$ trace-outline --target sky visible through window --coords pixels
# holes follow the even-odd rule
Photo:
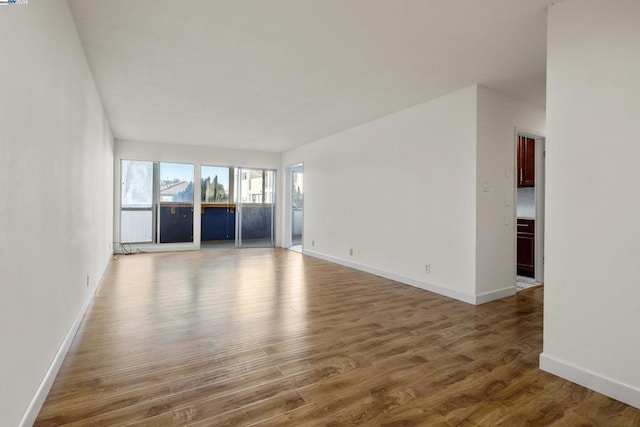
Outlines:
[[[202,166],[202,174],[201,178],[203,181],[207,179],[207,177],[209,178],[212,183],[216,175],[218,178],[218,183],[223,185],[225,190],[229,192],[229,167]]]
[[[190,164],[170,163],[160,163],[160,177],[161,181],[169,181],[177,179],[181,182],[192,182],[194,179],[194,166]]]

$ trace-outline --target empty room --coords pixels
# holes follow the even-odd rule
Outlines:
[[[0,426],[249,426],[333,425],[399,426],[640,425],[640,345],[636,338],[640,317],[640,232],[637,172],[640,126],[640,3],[635,0],[264,0],[0,0],[0,172]]]

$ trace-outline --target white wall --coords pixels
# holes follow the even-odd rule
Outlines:
[[[112,234],[113,164],[113,141],[66,2],[49,0],[32,2],[22,6],[3,6],[0,11],[0,39],[2,43],[0,60],[0,273],[0,426],[17,426],[36,396],[31,416],[36,415],[55,373],[46,376],[59,349],[71,341],[64,341],[89,302],[110,258]],[[34,419],[27,417],[24,421],[28,424]]]
[[[273,169],[277,170],[276,178],[279,183],[285,182],[285,175],[279,170],[281,157],[279,153],[244,150],[237,150],[178,144],[157,143],[123,140],[117,140],[115,144],[113,218],[113,241],[119,241],[120,231],[120,160],[140,160],[166,162],[187,163],[194,164],[195,182],[200,182],[200,169],[201,165],[218,166],[225,166]],[[146,251],[153,251],[187,249],[199,249],[198,235],[200,237],[200,215],[194,215],[194,244],[148,245],[138,245]],[[200,186],[196,185],[194,189],[195,205],[194,212],[200,212]],[[276,194],[276,202],[277,206],[284,203],[284,195]],[[280,245],[280,241],[276,238],[276,245]],[[280,224],[276,217],[276,225]],[[277,237],[282,234],[278,232]],[[278,185],[279,190],[282,185]]]
[[[633,0],[606,2],[595,0],[568,0],[550,7],[548,24],[547,135],[547,224],[544,349],[541,361],[542,368],[634,405],[640,408],[640,342],[637,338],[640,321],[640,182],[638,175],[640,120],[640,48],[640,2]]]
[[[281,163],[286,166],[304,162],[305,184],[304,252],[374,272],[467,301],[472,302],[475,294],[476,158],[476,87],[472,86],[434,100],[350,129],[283,154]],[[431,273],[424,272],[426,263],[431,264]],[[354,255],[348,256],[352,247]]]
[[[514,293],[515,285],[516,250],[515,246],[516,184],[515,172],[516,166],[516,129],[525,130],[540,136],[544,136],[545,128],[545,110],[541,108],[501,94],[479,85],[478,92],[477,164],[477,180],[476,184],[477,204],[476,291],[481,301],[488,296],[490,300],[501,292],[505,294]]]
[[[515,293],[515,129],[525,129],[543,136],[545,130],[545,110],[480,86],[472,86],[449,95],[362,125],[283,154],[282,166],[305,162],[305,252],[387,276],[472,303],[479,303]],[[431,264],[431,273],[425,273],[424,264]],[[354,248],[354,256],[349,256],[349,248]]]

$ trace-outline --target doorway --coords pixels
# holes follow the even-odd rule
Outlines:
[[[291,250],[302,253],[304,240],[304,164],[298,163],[287,167],[287,180],[286,185],[288,208],[286,208],[285,225],[284,246]]]
[[[303,237],[304,201],[304,187],[303,183],[304,171],[304,167],[302,164],[291,167],[291,249],[301,251],[303,243]]]
[[[515,175],[516,185],[516,237],[516,286],[518,290],[524,289],[544,283],[544,199],[545,184],[544,180],[545,160],[545,139],[538,135],[523,131],[516,131],[516,171]]]

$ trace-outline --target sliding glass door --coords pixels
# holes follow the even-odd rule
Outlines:
[[[160,163],[159,198],[158,227],[160,243],[178,243],[193,242],[193,222],[194,194],[193,188],[194,180],[194,166],[190,164],[170,163]]]
[[[237,240],[239,247],[255,247],[274,246],[275,196],[275,188],[276,174],[274,170],[241,168],[238,171],[239,182],[238,210]]]
[[[236,243],[236,212],[234,184],[235,169],[229,167],[201,166],[201,245],[209,247],[234,247]]]
[[[121,160],[121,186],[120,243],[127,244],[150,243],[194,243],[194,164]],[[200,207],[201,223],[200,242],[205,245],[248,247],[272,247],[275,243],[276,170],[219,166],[202,166],[200,183],[201,195]]]

